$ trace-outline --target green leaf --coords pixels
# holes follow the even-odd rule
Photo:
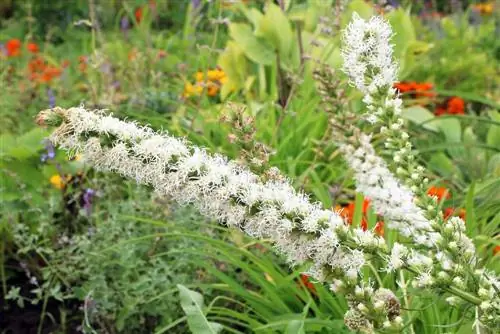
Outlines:
[[[285,332],[285,334],[305,334],[304,327],[304,322],[301,320],[291,320],[287,326]]]
[[[248,9],[244,6],[240,6],[240,9],[249,21],[253,24],[254,28],[256,28],[260,23],[264,16],[260,11],[255,8],[252,8]]]
[[[244,85],[247,75],[247,60],[241,48],[233,41],[229,41],[223,53],[219,57],[218,64],[224,71],[228,79],[221,89],[221,98],[225,99],[230,92],[240,90]]]
[[[416,37],[414,28],[410,16],[406,11],[401,8],[391,12],[386,16],[394,31],[394,35],[391,41],[394,45],[394,58],[400,58],[403,54],[407,47],[410,42],[415,41]]]
[[[435,115],[425,108],[421,106],[411,106],[413,107],[405,108],[402,112],[402,117],[415,123],[422,126],[425,129],[437,132],[439,131],[439,127],[433,120],[435,119]]]
[[[284,59],[287,59],[294,41],[292,29],[289,21],[279,6],[270,3],[267,7],[265,15],[260,21],[258,26],[255,32],[255,36],[265,39],[275,48]]]
[[[235,23],[229,26],[229,31],[230,35],[248,58],[256,63],[266,65],[270,65],[274,62],[275,56],[271,46],[267,45],[265,41],[260,40],[256,37],[254,35],[250,27],[247,24]]]
[[[214,334],[218,333],[222,330],[223,326],[220,324],[208,321],[203,311],[204,307],[203,296],[198,292],[190,290],[182,285],[178,284],[177,287],[179,291],[180,295],[181,306],[187,317],[188,325],[192,333],[197,334],[205,334],[210,333]]]
[[[461,135],[462,137],[461,126],[459,120],[455,118],[439,118],[435,120],[435,124],[437,125],[439,129],[445,136],[447,142],[452,143],[457,143],[461,142]]]
[[[348,5],[342,17],[341,23],[343,28],[351,21],[353,13],[357,13],[360,17],[364,19],[368,19],[374,15],[374,7],[362,0],[352,0]]]
[[[495,147],[500,147],[500,126],[496,125],[491,125],[488,131],[487,135],[487,139],[486,141],[488,145]],[[490,113],[490,118],[496,121],[500,121],[500,112],[497,112],[493,111],[491,112]]]
[[[429,167],[438,172],[442,175],[446,177],[461,176],[461,173],[457,166],[454,164],[452,160],[447,157],[444,153],[440,152],[432,155],[429,163]]]

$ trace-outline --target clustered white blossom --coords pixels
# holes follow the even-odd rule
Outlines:
[[[54,144],[74,154],[81,154],[84,160],[99,170],[115,172],[135,180],[139,183],[151,185],[158,194],[169,196],[181,204],[192,204],[208,217],[241,229],[253,237],[271,239],[276,247],[293,265],[307,263],[312,264],[307,273],[319,282],[332,281],[344,291],[348,296],[360,280],[360,271],[366,263],[365,252],[372,254],[386,251],[385,241],[371,232],[350,228],[336,212],[322,209],[319,203],[311,203],[306,195],[295,191],[287,179],[262,182],[259,177],[247,169],[219,155],[210,155],[203,149],[191,145],[185,141],[165,134],[157,133],[147,127],[143,127],[131,122],[125,122],[111,116],[87,111],[81,107],[68,109],[56,108],[41,112],[38,117],[39,123],[60,125],[50,138]],[[365,296],[361,299],[351,294],[351,308],[361,303],[369,310],[374,309],[371,296]],[[379,313],[380,321],[396,324],[382,309]]]
[[[434,246],[441,238],[440,234],[435,232],[431,232],[431,225],[428,219],[424,216],[424,212],[416,205],[414,196],[410,189],[400,183],[389,170],[384,160],[378,156],[370,142],[370,136],[361,134],[359,140],[357,147],[347,144],[341,145],[341,149],[349,166],[353,170],[357,190],[369,198],[377,213],[385,217],[389,223],[389,227],[398,230],[403,236],[412,238],[416,243],[430,247]]]
[[[348,74],[351,81],[359,90],[366,94],[374,93],[380,89],[392,86],[396,78],[397,71],[397,67],[392,60],[393,49],[388,43],[392,35],[392,31],[390,26],[385,20],[380,17],[373,17],[367,21],[363,20],[358,14],[354,13],[351,21],[345,30],[344,35],[344,46],[342,54],[344,59],[344,64],[343,69]]]
[[[365,95],[363,99],[368,111],[366,120],[378,127],[380,133],[385,140],[385,153],[391,160],[389,166],[378,156],[370,142],[370,136],[361,135],[357,146],[346,144],[340,145],[349,165],[354,171],[357,189],[370,199],[376,211],[389,221],[389,226],[400,232],[403,236],[412,238],[416,245],[411,249],[396,243],[388,259],[388,271],[396,270],[406,266],[414,268],[417,275],[413,283],[414,287],[425,288],[439,287],[447,291],[457,288],[454,292],[460,296],[460,289],[472,293],[472,297],[462,294],[463,299],[473,300],[478,307],[478,298],[482,300],[479,305],[481,309],[480,320],[489,325],[499,326],[500,312],[500,303],[498,277],[494,274],[475,269],[479,264],[476,258],[474,244],[465,234],[465,223],[460,217],[454,217],[445,222],[436,197],[427,196],[428,180],[424,176],[425,169],[416,162],[409,136],[404,127],[404,122],[401,116],[402,102],[392,85],[396,80],[397,65],[392,58],[392,48],[390,41],[392,34],[390,25],[379,17],[366,21],[353,14],[353,20],[344,32],[344,70],[353,84]],[[454,306],[458,303],[455,297],[445,299]],[[401,182],[392,174],[391,169],[395,172]]]

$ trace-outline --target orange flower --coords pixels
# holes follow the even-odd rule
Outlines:
[[[374,230],[375,234],[376,234],[381,237],[384,237],[384,222],[382,221],[380,221],[376,223]]]
[[[316,290],[314,284],[309,280],[309,276],[304,274],[301,274],[300,277],[300,279],[303,285],[311,292],[315,294],[316,292]]]
[[[448,199],[451,198],[451,195],[448,189],[444,187],[440,187],[432,186],[428,189],[427,194],[430,196],[436,196],[438,199],[438,201],[442,201],[443,197],[444,198]]]
[[[61,65],[63,68],[67,68],[70,64],[70,61],[67,59],[63,60],[63,61]]]
[[[368,223],[365,217],[363,216],[360,223],[360,226],[363,231],[366,231],[368,228]]]
[[[55,78],[59,77],[62,71],[58,68],[54,66],[49,65],[48,67],[47,65],[39,79],[39,81],[42,83],[49,83]]]
[[[136,9],[134,13],[137,23],[140,24],[141,20],[142,22],[143,14],[143,7],[140,7]]]
[[[462,208],[462,210],[461,208],[458,212],[458,215],[465,223],[466,219],[466,210]]]
[[[453,97],[447,101],[447,109],[448,113],[453,114],[464,114],[464,108],[465,104],[464,100],[458,97]]]
[[[20,51],[21,45],[21,41],[18,39],[12,39],[8,41],[7,42],[5,46],[7,50],[7,53],[8,57],[15,57],[20,55],[21,53],[21,49]]]
[[[28,69],[30,80],[34,81],[38,83],[50,83],[54,78],[59,77],[62,71],[60,68],[50,65],[46,64],[45,60],[40,57],[36,57],[28,63]]]
[[[78,57],[79,64],[79,68],[80,72],[85,73],[87,68],[87,57],[82,55]]]
[[[343,207],[337,206],[335,207],[335,211],[337,211],[339,215],[345,219],[348,224],[352,224],[354,216],[355,208],[355,202],[350,202],[347,206]],[[364,231],[366,231],[368,227],[367,219],[366,218],[366,214],[370,205],[370,200],[365,198],[362,205],[362,214],[363,214],[361,219],[360,226]]]
[[[28,51],[34,54],[38,53],[39,52],[39,48],[37,44],[32,42],[31,42],[27,44],[27,47]]]
[[[454,208],[445,208],[443,211],[443,215],[445,220],[446,220],[452,216],[454,214],[455,210]]]
[[[457,115],[465,114],[465,104],[464,100],[458,97],[452,97],[442,104],[438,105],[435,110],[435,115],[438,116],[446,114]]]
[[[208,82],[207,85],[207,95],[212,97],[217,95],[217,94],[219,90],[219,86],[216,84],[212,82]]]
[[[427,97],[434,97],[436,93],[432,92],[433,87],[433,83],[426,83],[428,82],[420,83],[415,82],[402,82],[396,83],[392,86],[397,89],[402,93],[406,93],[410,95],[410,97],[414,98]]]
[[[496,245],[498,246],[495,246],[493,250],[493,254],[494,256],[498,254],[499,252],[500,254],[500,245]]]

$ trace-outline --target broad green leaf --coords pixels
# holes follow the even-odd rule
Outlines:
[[[259,25],[261,20],[264,16],[260,11],[255,8],[250,8],[249,10],[246,6],[241,6],[240,9],[249,21],[253,24],[254,28],[255,28]]]
[[[435,115],[425,108],[421,106],[414,106],[406,108],[402,111],[402,117],[413,122],[418,125],[420,125],[425,129],[437,132],[439,131],[439,126],[434,122]]]
[[[233,41],[229,41],[223,53],[219,57],[218,64],[224,71],[228,79],[221,89],[221,98],[225,99],[230,92],[237,91],[243,87],[247,76],[247,61],[241,48]]]
[[[262,40],[257,38],[253,33],[250,27],[246,24],[238,23],[234,23],[229,26],[229,31],[230,35],[248,58],[253,61],[259,64],[267,65],[271,65],[275,59],[275,55],[271,47],[266,42]]]
[[[457,176],[461,178],[461,173],[459,169],[452,160],[447,157],[444,153],[440,152],[432,155],[428,165],[434,170],[440,173],[442,176],[449,177]]]
[[[341,23],[343,28],[351,21],[353,13],[357,13],[360,17],[364,19],[368,19],[374,15],[374,7],[362,0],[352,0],[348,5],[342,17]]]
[[[500,126],[496,125],[492,124],[494,125],[491,125],[488,131],[487,138],[486,143],[491,146],[500,148]],[[500,112],[491,111],[490,114],[490,118],[496,121],[500,121]]]
[[[492,175],[496,177],[500,177],[500,153],[496,153],[489,158],[488,167],[488,172]]]
[[[291,28],[291,24],[279,6],[270,3],[267,7],[265,15],[259,22],[259,24],[255,32],[255,36],[260,37],[268,41],[279,53],[282,58],[288,59],[291,48],[294,43],[295,39]]]
[[[179,291],[181,306],[185,314],[186,314],[189,328],[193,334],[214,334],[218,333],[222,330],[223,326],[220,324],[208,321],[203,311],[204,307],[203,296],[199,293],[189,289],[182,285],[178,284],[177,287]]]
[[[410,42],[415,41],[415,32],[410,16],[406,11],[400,8],[387,14],[387,18],[391,24],[394,34],[391,40],[392,43],[394,43],[394,57],[397,58],[401,57]]]
[[[437,118],[434,122],[438,127],[440,131],[444,134],[446,139],[448,143],[457,143],[461,142],[461,137],[462,135],[461,130],[461,126],[459,120],[455,118]]]
[[[411,74],[414,69],[418,68],[420,57],[427,52],[435,45],[424,42],[415,40],[409,42],[399,59],[399,75],[400,79],[404,79]]]
[[[447,143],[453,144],[454,143],[460,143],[462,140],[462,134],[461,125],[458,119],[454,118],[442,118],[438,117],[435,121],[435,123],[439,128],[444,135]],[[455,147],[454,148],[452,144],[447,150],[450,155],[455,158],[462,158],[465,153],[465,149],[462,147]]]

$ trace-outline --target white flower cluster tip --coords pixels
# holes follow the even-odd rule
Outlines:
[[[125,122],[111,116],[87,111],[82,108],[72,108],[63,112],[64,124],[52,135],[51,140],[60,147],[81,155],[97,169],[115,172],[144,184],[152,185],[156,192],[170,196],[181,204],[192,204],[208,217],[242,229],[253,237],[273,239],[277,249],[283,252],[291,263],[300,264],[310,260],[314,265],[310,272],[320,281],[325,280],[324,270],[342,271],[347,278],[356,280],[365,261],[363,252],[342,245],[342,240],[349,233],[353,241],[360,232],[364,237],[364,247],[373,249],[386,247],[383,239],[369,232],[349,230],[342,219],[336,212],[322,209],[319,203],[311,203],[306,195],[295,191],[287,180],[261,182],[258,176],[239,165],[219,155],[210,155],[205,150],[190,145],[184,141],[129,122]]]
[[[355,85],[359,90],[366,94],[375,93],[378,89],[391,87],[396,79],[397,71],[397,67],[392,58],[393,49],[389,42],[392,36],[392,31],[390,25],[383,18],[376,16],[367,21],[363,20],[358,14],[354,13],[351,21],[345,30],[343,35],[344,45],[342,53],[344,60],[343,70],[349,76],[351,83]]]

